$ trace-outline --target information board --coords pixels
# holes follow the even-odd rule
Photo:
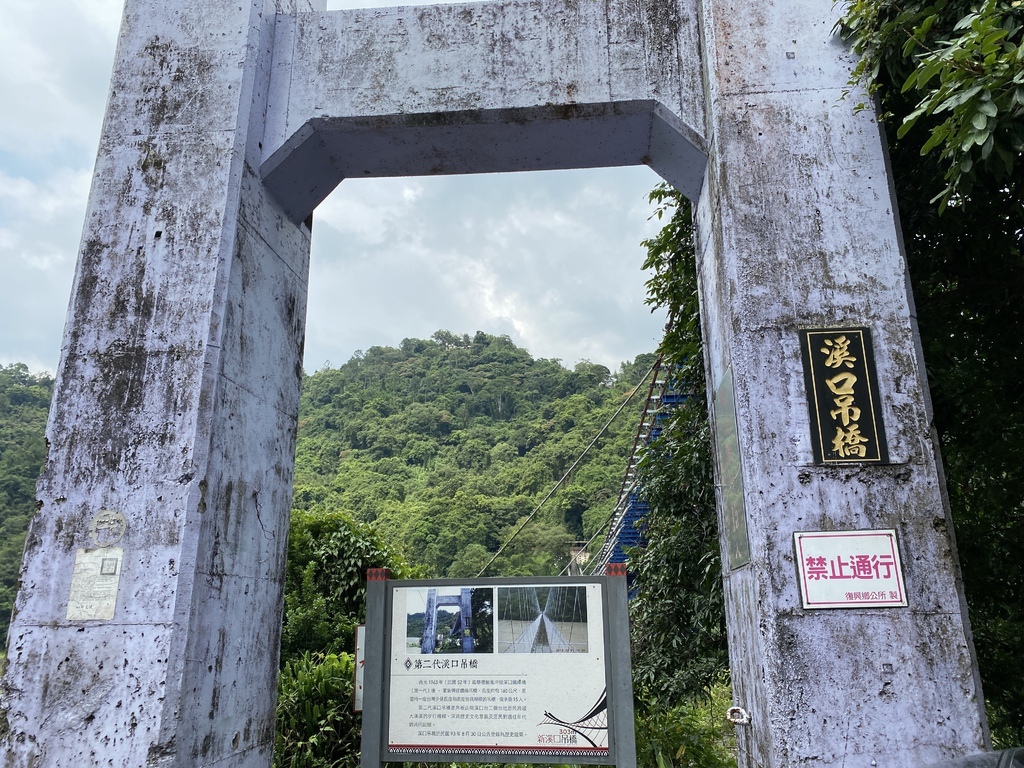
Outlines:
[[[381,761],[539,762],[609,764],[615,763],[615,717],[627,722],[632,737],[632,703],[629,688],[629,640],[618,653],[609,653],[611,624],[606,576],[538,579],[482,579],[474,581],[387,581],[383,643],[381,749]],[[621,578],[622,617],[615,616],[626,638],[625,578]],[[367,669],[372,665],[372,639],[367,649]],[[367,637],[373,633],[369,609]],[[627,753],[634,753],[631,737]]]
[[[426,752],[448,755],[486,751],[504,757],[525,751],[551,753],[577,758],[608,752],[607,712],[602,598],[600,584],[513,586],[396,587],[392,594],[388,752]]]
[[[114,616],[120,578],[123,550],[118,547],[107,547],[98,549],[77,549],[66,614],[66,621],[82,621],[111,620]]]

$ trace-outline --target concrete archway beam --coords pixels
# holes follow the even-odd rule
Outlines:
[[[706,167],[705,113],[696,13],[687,3],[644,6],[619,2],[563,4],[555,8],[534,0],[300,14],[278,17],[261,174],[267,187],[294,220],[304,219],[343,178],[522,171],[647,164],[691,198],[698,196]]]

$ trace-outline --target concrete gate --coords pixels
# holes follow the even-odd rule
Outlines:
[[[328,12],[310,0],[127,0],[48,429],[50,452],[27,545],[4,682],[5,766],[268,766],[272,749],[282,582],[301,368],[311,210],[345,177],[573,168],[646,163],[695,201],[707,360],[718,439],[727,609],[736,700],[753,718],[739,729],[743,765],[904,766],[980,751],[987,737],[897,226],[881,138],[871,112],[853,113],[857,97],[841,101],[852,59],[832,33],[834,13],[828,0],[503,0],[471,5]],[[889,462],[830,464],[815,460],[800,353],[801,329],[869,327],[872,334]],[[794,531],[895,529],[903,554],[908,608],[804,610],[797,589]]]

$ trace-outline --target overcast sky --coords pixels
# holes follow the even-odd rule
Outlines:
[[[558,358],[570,367],[583,358],[612,367],[656,346],[665,320],[644,306],[641,240],[657,231],[645,196],[659,180],[648,168],[473,176],[346,181],[315,212],[305,366],[308,372],[347,361],[356,349],[399,344],[404,337],[426,338],[440,328],[462,333],[506,334],[536,357]],[[118,29],[122,0],[6,0],[0,34],[0,192],[0,363],[25,362],[34,370],[55,370]],[[331,0],[330,9],[383,4]]]

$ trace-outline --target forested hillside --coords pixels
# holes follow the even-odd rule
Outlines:
[[[46,450],[44,435],[46,419],[54,381],[47,375],[32,375],[24,364],[0,365],[0,632],[5,638],[17,585],[17,575],[30,516],[35,510],[35,484],[44,462]]]
[[[639,397],[613,418],[654,363],[654,354],[641,355],[614,373],[600,365],[582,361],[569,370],[555,360],[536,360],[508,339],[479,332],[472,337],[440,331],[429,340],[405,339],[398,348],[373,347],[339,368],[322,370],[305,378],[300,408],[295,484],[286,573],[275,765],[279,768],[311,768],[358,764],[359,717],[351,712],[354,626],[363,619],[366,568],[389,567],[396,577],[476,575],[578,460],[579,464],[515,540],[488,568],[487,575],[542,575],[559,573],[569,561],[569,542],[590,536],[605,524],[616,501],[643,402]],[[6,631],[25,531],[34,507],[34,486],[45,457],[44,426],[53,383],[47,376],[32,376],[22,364],[0,369],[0,469],[4,480],[0,500],[0,606]],[[703,701],[689,700],[638,710],[638,752],[644,765],[671,766],[685,746],[688,765],[715,768],[731,766],[729,730],[720,711],[729,704],[726,691],[716,688],[714,714]],[[718,678],[714,671],[687,681],[705,685]],[[585,450],[607,424],[608,429],[583,458]],[[662,578],[660,588],[675,589]]]
[[[642,355],[613,374],[606,367],[582,361],[569,371],[554,360],[536,360],[508,339],[479,332],[472,338],[441,331],[428,340],[405,339],[399,348],[374,347],[335,370],[321,370],[304,381],[296,462],[294,506],[296,510],[337,509],[373,526],[387,541],[397,543],[412,564],[437,577],[476,575],[513,530],[584,451],[653,362],[653,355]],[[589,536],[605,522],[616,500],[637,420],[635,410],[618,418],[581,465],[488,573],[508,575],[556,574],[567,564],[569,541]]]
[[[475,575],[587,447],[653,362],[653,355],[643,355],[614,374],[603,366],[581,361],[571,371],[554,360],[536,360],[508,339],[479,332],[472,337],[440,331],[429,340],[405,339],[399,348],[373,347],[337,369],[325,369],[305,378],[300,409],[294,504],[303,537],[323,526],[323,514],[344,514],[355,524],[372,522],[376,536],[425,576]],[[589,536],[606,521],[615,502],[637,418],[634,408],[621,416],[489,573],[515,575],[558,573],[568,562],[570,541]],[[33,376],[23,364],[0,367],[0,631],[6,632],[28,520],[34,510],[35,482],[45,458],[44,427],[54,381],[46,375]]]

